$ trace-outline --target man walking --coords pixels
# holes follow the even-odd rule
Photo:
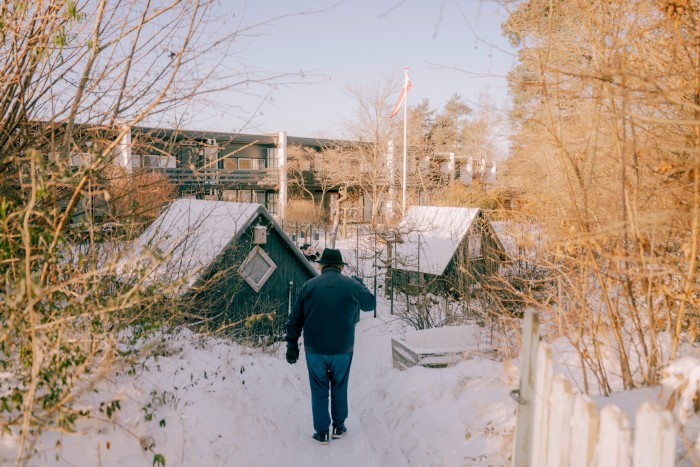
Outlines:
[[[347,387],[354,346],[356,315],[359,309],[366,311],[375,310],[376,298],[357,277],[350,278],[341,274],[345,263],[338,249],[325,249],[317,262],[321,265],[322,270],[320,275],[307,281],[302,287],[287,321],[287,347],[286,358],[289,364],[295,364],[299,356],[298,340],[303,331],[306,359],[311,391],[313,423],[315,432],[313,438],[323,444],[329,444],[329,428],[332,422],[332,438],[341,439],[347,430],[344,423],[348,415]],[[330,390],[330,417],[328,410]]]

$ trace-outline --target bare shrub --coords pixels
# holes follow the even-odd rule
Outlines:
[[[137,169],[132,173],[127,173],[126,168],[115,166],[108,166],[104,173],[106,189],[109,194],[110,211],[112,219],[128,224],[141,224],[151,222],[158,216],[165,205],[174,199],[177,193],[177,186],[170,182],[165,174],[144,169]]]
[[[454,181],[443,187],[436,189],[433,198],[433,205],[440,206],[477,207],[493,213],[498,213],[505,210],[505,201],[503,193],[497,189],[492,189],[481,184],[477,183],[468,186],[458,181]]]
[[[539,257],[526,259],[551,272],[553,286],[545,297],[532,297],[578,348],[583,365],[592,373],[603,393],[611,392],[618,377],[624,388],[657,383],[659,370],[679,355],[681,345],[694,335],[698,319],[697,253],[699,248],[700,170],[700,83],[697,60],[700,10],[690,1],[681,9],[667,2],[640,2],[594,3],[578,0],[558,1],[534,0],[514,7],[504,28],[514,44],[520,46],[519,63],[509,77],[516,104],[512,115],[519,130],[514,142],[515,154],[509,164],[508,184],[525,193],[524,214],[536,217],[548,240]]]
[[[299,199],[293,199],[288,202],[285,212],[285,221],[294,223],[305,224],[317,223],[321,216],[321,208],[309,200]]]

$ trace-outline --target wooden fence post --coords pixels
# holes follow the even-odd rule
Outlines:
[[[599,427],[599,420],[598,409],[588,396],[584,395],[577,395],[574,400],[571,430],[572,436],[570,446],[570,454],[569,463],[570,467],[589,467],[594,465],[596,445]]]
[[[597,459],[596,467],[631,467],[631,435],[629,422],[625,414],[617,406],[611,405],[607,405],[600,411],[600,427],[598,437],[596,453]]]
[[[552,350],[550,345],[540,341],[537,351],[537,371],[535,383],[534,404],[534,432],[532,436],[532,446],[531,467],[540,466],[545,466],[547,459],[547,452],[550,434],[547,429],[549,425],[550,409],[550,401],[552,386],[553,373]]]
[[[641,404],[636,413],[633,458],[633,467],[674,467],[676,439],[675,427],[670,413],[664,410],[651,400]]]
[[[537,370],[537,351],[539,340],[539,325],[537,313],[532,310],[526,310],[523,321],[522,342],[520,357],[520,381],[516,399],[518,403],[513,457],[512,466],[517,467],[527,467],[532,466],[532,439],[534,428],[535,377]]]
[[[572,387],[570,381],[560,374],[556,374],[553,379],[549,409],[549,422],[545,429],[549,432],[547,447],[546,465],[554,467],[568,466],[569,456],[571,432],[571,425],[573,409],[573,396]]]

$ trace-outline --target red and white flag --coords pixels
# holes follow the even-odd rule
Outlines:
[[[405,73],[405,82],[403,86],[399,97],[389,117],[389,118],[393,118],[398,113],[406,98],[407,92],[411,90],[411,84],[410,79],[407,73]]]

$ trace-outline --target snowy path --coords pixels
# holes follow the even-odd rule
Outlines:
[[[390,342],[388,335],[380,335],[375,328],[377,324],[370,313],[363,313],[362,319],[357,328],[355,348],[349,386],[349,416],[347,422],[348,434],[340,440],[332,440],[330,445],[319,445],[310,437],[313,432],[310,401],[306,365],[303,357],[294,367],[304,384],[299,388],[299,404],[292,410],[298,419],[291,431],[297,432],[292,438],[291,449],[286,442],[283,449],[276,448],[269,465],[278,465],[276,460],[285,461],[294,466],[333,466],[342,467],[359,465],[369,467],[409,465],[399,446],[395,444],[395,436],[381,419],[376,409],[377,393],[381,390],[382,376],[391,371]]]
[[[309,386],[304,354],[296,365],[288,365],[284,359],[284,347],[273,357],[220,340],[199,345],[196,337],[184,335],[167,340],[168,355],[158,357],[135,374],[121,374],[101,384],[100,391],[89,396],[84,405],[99,406],[102,400],[121,400],[121,408],[112,419],[113,423],[96,420],[82,420],[76,434],[45,433],[37,447],[36,453],[29,465],[108,466],[152,466],[155,454],[163,455],[167,466],[288,466],[292,467],[397,466],[411,465],[396,442],[397,437],[382,418],[383,409],[378,409],[378,395],[385,397],[386,378],[397,372],[391,368],[390,336],[380,332],[371,313],[364,313],[356,334],[356,350],[351,371],[349,395],[350,415],[346,422],[349,432],[343,439],[331,441],[331,445],[320,445],[310,437],[313,432]],[[12,444],[5,438],[5,445],[0,444],[0,464],[12,458]],[[140,448],[145,439],[152,447],[149,451]]]

